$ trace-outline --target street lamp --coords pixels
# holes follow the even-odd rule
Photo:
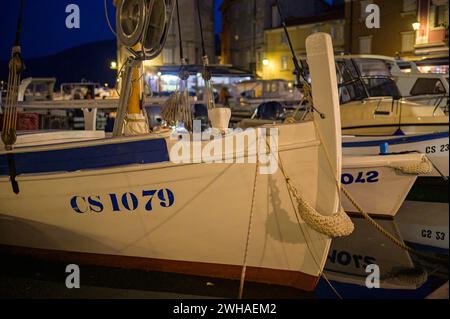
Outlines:
[[[110,64],[110,68],[113,70],[117,70],[117,62],[116,61],[112,61]]]
[[[420,22],[414,22],[412,25],[414,31],[418,31],[419,30],[421,26]]]
[[[262,60],[264,66],[268,66],[269,64],[269,60],[266,58],[264,58],[263,61]]]

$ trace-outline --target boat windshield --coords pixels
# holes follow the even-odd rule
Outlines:
[[[377,59],[348,59],[336,58],[336,66],[338,85],[339,89],[340,103],[343,104],[355,101],[359,101],[371,97],[392,97],[396,99],[400,98],[400,92],[390,72],[391,66],[388,61]],[[311,83],[308,66],[306,61],[302,59],[302,66],[308,81]]]

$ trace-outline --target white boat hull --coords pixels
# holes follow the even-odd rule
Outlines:
[[[306,44],[314,87],[313,93],[314,103],[327,114],[326,118],[315,117],[314,122],[270,126],[269,129],[278,129],[278,142],[275,150],[270,139],[270,158],[276,157],[275,170],[271,167],[268,174],[261,174],[259,165],[249,159],[255,154],[236,148],[221,150],[206,160],[197,156],[196,150],[205,151],[209,146],[236,145],[228,140],[239,137],[245,141],[245,131],[222,136],[213,142],[197,140],[192,143],[155,134],[140,136],[87,141],[67,144],[17,148],[12,152],[0,152],[0,244],[35,249],[92,254],[98,258],[133,258],[132,266],[139,264],[149,269],[234,279],[239,279],[244,265],[248,265],[245,280],[277,284],[313,291],[325,264],[331,241],[330,237],[316,232],[302,220],[297,210],[300,204],[293,203],[291,190],[295,188],[298,201],[318,214],[332,218],[340,211],[339,191],[342,160],[339,107],[332,40],[328,34],[316,33],[308,38]],[[186,142],[193,151],[187,164],[181,164],[172,152]],[[268,155],[265,148],[258,153],[258,159]],[[221,163],[207,163],[213,156]]]
[[[150,269],[235,279],[239,278],[242,265],[250,215],[256,164],[176,164],[160,163],[58,173],[24,174],[17,177],[21,193],[13,194],[8,176],[0,177],[0,244],[10,246],[18,246],[56,251],[77,252],[108,256],[145,258],[144,264]],[[248,280],[292,286],[307,290],[313,289],[323,267],[331,240],[313,230],[302,221],[299,228],[283,175],[279,171],[272,175],[258,175],[256,183],[256,194],[248,261]],[[334,180],[328,178],[330,173],[312,123],[282,126],[280,130],[280,156],[290,177],[304,196],[318,211],[330,214],[337,197]],[[99,141],[80,142],[94,144]]]
[[[367,213],[374,216],[380,216],[391,217],[395,216],[411,189],[417,179],[417,175],[405,174],[401,172],[398,168],[421,162],[423,155],[417,154],[407,154],[403,155],[379,156],[345,156],[343,162],[343,172],[341,181],[342,185],[363,209]],[[359,214],[359,210],[354,206],[346,196],[342,194],[342,202],[345,212]]]
[[[398,223],[404,237],[404,240],[414,245],[414,244],[426,249],[427,250],[436,248],[441,252],[448,254],[449,246],[449,203],[436,203],[413,201],[405,201],[398,214]]]
[[[343,136],[343,155],[376,155],[380,154],[380,145],[384,143],[389,144],[388,149],[388,153],[418,152],[426,155],[430,160],[444,176],[449,176],[449,137],[448,132],[436,134],[401,136],[364,137]],[[429,176],[440,176],[440,173],[435,169]]]

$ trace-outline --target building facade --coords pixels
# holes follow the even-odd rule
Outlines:
[[[448,34],[449,28],[449,0],[417,0],[418,11],[417,22],[419,23],[416,37],[415,50],[415,55],[441,55],[443,54],[448,56],[449,50]]]
[[[196,0],[178,0],[179,3],[181,31],[184,54],[187,60],[188,64],[202,64],[202,54],[201,37],[197,9]],[[205,42],[206,52],[212,65],[216,63],[215,45],[214,14],[215,0],[202,0],[200,3],[200,9],[203,27],[203,33]],[[168,36],[167,41],[162,53],[153,63],[160,65],[176,65],[180,64],[178,24],[177,20],[176,11],[174,14]]]
[[[222,64],[230,64],[240,68],[245,69],[257,74],[262,71],[262,63],[266,49],[266,30],[281,28],[281,20],[278,13],[275,0],[225,0],[221,8],[223,18],[223,28],[221,36],[221,43],[222,47],[221,60]],[[317,15],[334,10],[336,6],[341,6],[344,2],[340,0],[288,0],[282,1],[283,13],[288,23],[299,18]]]
[[[337,54],[345,52],[345,23],[343,10],[332,12],[311,18],[305,18],[296,20],[291,20],[288,27],[288,31],[296,54],[299,59],[306,57],[306,48],[305,41],[308,36],[316,32],[322,32],[329,33],[333,40],[334,49]],[[289,81],[294,81],[295,77],[293,73],[294,67],[292,56],[285,32],[283,28],[273,28],[265,31],[265,47],[263,59],[263,63],[257,71],[257,74],[264,79],[283,79]]]
[[[356,54],[373,54],[402,57],[411,59],[432,54],[448,54],[448,0],[346,0],[345,8],[347,25],[346,29],[347,37],[346,51]],[[366,19],[369,14],[366,9],[370,4],[376,4],[380,10],[380,28],[367,28]]]
[[[197,11],[196,0],[179,0],[182,42],[185,57],[187,60],[188,64],[202,64],[202,53],[201,36]],[[174,12],[166,43],[161,54],[153,60],[144,62],[144,68],[148,68],[152,66],[175,65],[180,65],[180,53],[178,28],[176,10]],[[216,63],[214,25],[214,8],[215,0],[202,0],[200,10],[202,16],[203,30],[206,51],[212,64]],[[118,44],[118,67],[120,68],[127,55],[126,51]],[[116,5],[117,0],[113,1]]]

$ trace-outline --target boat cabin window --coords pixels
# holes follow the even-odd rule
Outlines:
[[[401,97],[397,86],[393,79],[389,78],[382,78],[372,77],[370,78],[363,78],[365,84],[371,97],[380,97],[391,96],[397,99]]]
[[[446,92],[444,85],[440,79],[436,78],[419,78],[414,85],[410,93],[411,96],[423,95],[434,94],[445,94]]]
[[[359,101],[367,97],[363,84],[359,79],[357,71],[351,61],[352,60],[342,60],[336,62],[337,73],[337,77],[339,88],[340,103],[343,104],[348,103],[354,101]]]

